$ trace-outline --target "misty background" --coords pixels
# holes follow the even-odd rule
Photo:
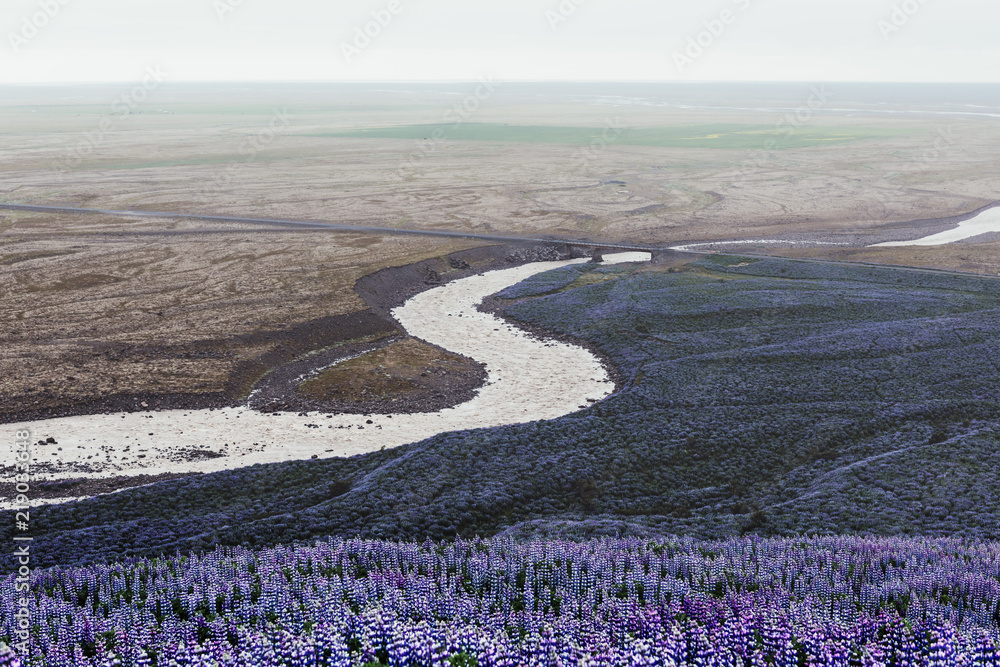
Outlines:
[[[1000,82],[1000,47],[995,33],[1000,20],[1000,2],[981,0],[723,0],[695,3],[678,0],[510,0],[471,3],[466,0],[385,0],[331,3],[324,0],[5,0],[0,11],[0,83],[134,81],[150,66],[160,67],[174,81],[458,81],[490,77],[510,81],[809,81]]]

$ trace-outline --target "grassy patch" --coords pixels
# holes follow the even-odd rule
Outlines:
[[[349,403],[405,397],[410,394],[424,391],[429,385],[432,378],[463,371],[469,363],[460,356],[448,353],[415,339],[406,339],[359,357],[339,364],[300,385],[300,392],[310,398],[321,400],[335,400]]]

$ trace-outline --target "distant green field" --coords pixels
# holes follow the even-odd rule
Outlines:
[[[636,128],[619,130],[589,127],[531,126],[478,123],[435,125],[411,125],[365,129],[342,132],[317,134],[312,136],[383,139],[411,139],[418,140],[436,138],[451,141],[496,141],[530,143],[554,143],[588,145],[602,138],[610,143],[645,146],[738,149],[788,149],[842,143],[850,141],[898,136],[902,131],[876,128],[850,128],[823,126],[802,127],[793,131],[777,128],[773,125],[685,125],[649,128]]]

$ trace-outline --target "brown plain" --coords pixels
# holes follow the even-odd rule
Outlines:
[[[772,152],[610,144],[581,159],[581,147],[572,144],[444,140],[409,166],[417,147],[413,140],[340,138],[320,135],[361,128],[439,122],[455,98],[430,92],[392,95],[375,91],[348,99],[312,89],[290,99],[265,88],[238,93],[166,87],[92,143],[88,143],[120,90],[112,86],[66,90],[22,88],[5,90],[0,105],[3,133],[0,167],[1,200],[14,203],[324,220],[331,222],[573,237],[661,244],[816,234],[850,237],[909,221],[958,215],[992,202],[1000,191],[1000,126],[990,119],[961,118],[825,116],[812,122],[831,127],[893,129],[894,135]],[[353,282],[368,273],[476,246],[475,242],[262,229],[161,220],[0,212],[0,415],[114,395],[219,393],[237,364],[268,352],[268,342],[247,342],[240,337],[361,309]],[[475,123],[601,127],[612,118],[629,127],[727,124],[775,125],[775,113],[609,105],[499,95],[476,114]],[[853,248],[783,251],[788,254],[940,267],[993,274],[1000,272],[1000,243],[923,248]],[[950,143],[925,160],[943,126],[949,126]],[[292,117],[271,136],[267,129],[284,106]],[[90,146],[79,162],[65,161],[72,146]],[[439,363],[409,354],[415,363]]]

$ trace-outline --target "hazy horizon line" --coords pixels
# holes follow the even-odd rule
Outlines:
[[[503,84],[667,84],[688,85],[721,84],[800,84],[804,85],[827,84],[872,85],[985,85],[1000,86],[1000,81],[943,81],[939,80],[919,81],[895,80],[806,80],[802,79],[716,80],[712,79],[698,80],[612,79],[502,79]],[[457,78],[453,79],[219,79],[215,80],[201,79],[170,79],[169,84],[278,84],[282,83],[349,84],[390,84],[479,83],[483,78]],[[60,81],[10,82],[0,81],[0,86],[93,85],[134,83],[134,79],[108,79],[88,81]]]

